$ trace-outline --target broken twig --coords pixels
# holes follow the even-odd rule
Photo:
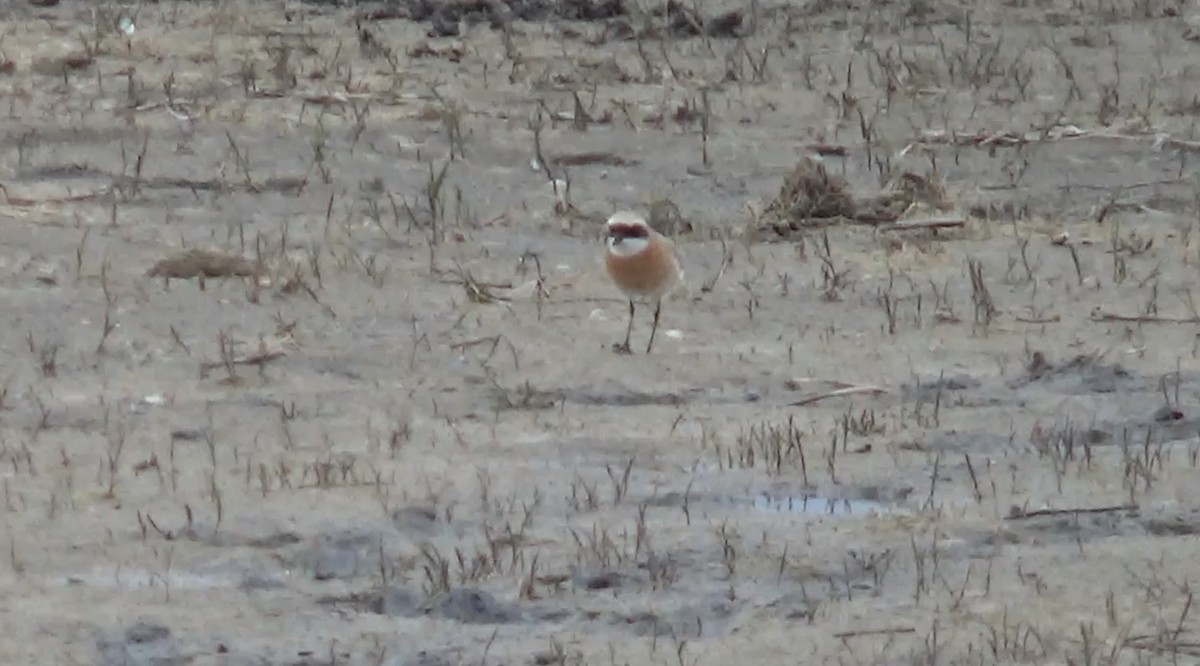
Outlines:
[[[886,393],[886,390],[881,387],[875,386],[852,386],[850,387],[837,389],[829,392],[813,395],[798,401],[790,403],[790,406],[803,406],[815,403],[828,398],[849,396],[850,395],[870,394],[875,395]]]
[[[1011,508],[1005,520],[1018,520],[1049,516],[1109,513],[1127,511],[1137,511],[1140,507],[1134,503],[1130,505],[1121,505],[1097,507],[1090,507],[1059,509],[1047,509],[1027,511],[1015,506]]]
[[[1090,318],[1094,321],[1109,321],[1147,323],[1178,324],[1195,324],[1200,323],[1200,317],[1172,317],[1153,315],[1129,315],[1105,311],[1098,308],[1092,311]]]

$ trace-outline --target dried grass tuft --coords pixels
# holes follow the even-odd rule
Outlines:
[[[672,237],[694,232],[693,224],[683,216],[678,206],[670,198],[662,198],[652,202],[649,209],[648,224],[655,230],[666,237]]]
[[[860,201],[860,209],[855,221],[871,224],[889,223],[915,215],[925,215],[950,212],[955,209],[956,203],[947,190],[943,180],[937,176],[926,176],[906,171],[894,180],[885,191],[873,197]]]
[[[146,272],[146,277],[160,277],[168,282],[172,279],[186,279],[199,278],[202,290],[205,278],[218,278],[233,277],[250,278],[264,275],[264,267],[259,262],[236,255],[231,255],[216,251],[194,248],[160,260]]]
[[[796,222],[814,219],[825,219],[839,217],[854,218],[856,205],[845,178],[829,173],[822,162],[804,157],[785,177],[779,193],[764,212],[778,214],[781,218]]]
[[[884,191],[874,196],[855,197],[845,179],[828,171],[822,162],[805,155],[785,177],[777,196],[767,205],[759,219],[759,231],[786,237],[807,228],[842,222],[876,225],[892,223],[917,216],[954,211],[956,204],[940,177],[904,172],[894,179]]]

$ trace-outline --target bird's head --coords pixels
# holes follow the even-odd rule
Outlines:
[[[651,236],[651,229],[645,220],[635,213],[627,211],[621,211],[614,213],[606,222],[606,243],[610,251],[619,254],[635,254],[645,248],[649,244]]]

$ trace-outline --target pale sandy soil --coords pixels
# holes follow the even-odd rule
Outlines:
[[[1197,183],[1193,126],[1200,112],[1193,2],[823,3],[745,5],[742,36],[665,33],[662,15],[572,22],[533,13],[462,23],[459,36],[425,37],[450,19],[365,18],[359,35],[351,9],[280,3],[164,3],[141,6],[126,38],[118,6],[65,2],[56,7],[3,6],[0,243],[3,525],[0,544],[0,664],[1069,664],[1196,663],[1200,641],[1189,585],[1200,578],[1197,470]],[[865,198],[905,171],[944,184],[959,229],[889,231],[843,221],[777,239],[754,222],[809,145],[845,147],[823,163]],[[641,211],[669,197],[692,229],[676,238],[691,294],[668,303],[654,354],[617,357],[607,347],[624,333],[625,306],[602,276],[598,221],[620,207]],[[188,247],[264,261],[258,277],[160,280],[146,272]],[[556,177],[569,173],[571,213],[559,214],[546,172],[531,167],[539,109],[541,150]],[[194,116],[180,122],[163,106],[169,96]],[[649,313],[642,311],[633,344],[644,345]],[[702,4],[702,18],[738,8]]]

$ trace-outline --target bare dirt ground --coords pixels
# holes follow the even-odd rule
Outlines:
[[[1196,4],[1153,0],[824,2],[636,6],[631,2],[329,5],[231,2],[118,6],[66,1],[3,6],[0,285],[2,296],[0,664],[804,664],[1197,663],[1200,638],[1190,585],[1199,578],[1197,309],[1191,289],[1199,273]],[[626,307],[601,271],[601,221],[620,207],[644,212],[676,240],[691,292],[667,303],[655,352],[617,357],[607,347],[623,335]],[[633,346],[644,347],[650,312],[640,311]]]

